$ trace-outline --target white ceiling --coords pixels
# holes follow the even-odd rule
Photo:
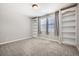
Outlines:
[[[10,4],[12,3],[6,4],[8,3],[2,5],[8,6],[10,9],[17,11],[16,12],[26,16],[31,16],[29,17],[38,16],[44,15],[48,13],[54,12],[60,9],[61,8],[71,5],[73,4],[67,3],[38,3],[39,7],[37,10],[34,10],[32,7],[32,3],[14,3]]]

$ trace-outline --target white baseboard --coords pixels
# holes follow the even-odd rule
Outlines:
[[[31,39],[33,37],[28,36],[30,37],[26,37],[18,39],[17,39],[10,41],[0,43],[0,45],[4,45],[5,44],[14,42],[27,39]]]
[[[39,38],[51,41],[58,42],[59,43],[61,41],[57,40],[53,40],[48,38],[43,37],[39,37]]]

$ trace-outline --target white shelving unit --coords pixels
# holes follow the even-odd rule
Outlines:
[[[33,37],[37,37],[38,35],[38,18],[34,18],[36,19],[32,19],[32,35]]]
[[[60,27],[60,38],[61,42],[65,44],[76,45],[77,37],[77,6],[73,7],[67,9],[58,11],[61,13],[59,13],[60,17],[60,24],[61,22]]]

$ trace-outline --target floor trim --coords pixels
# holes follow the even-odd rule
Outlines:
[[[0,43],[0,45],[2,45],[14,42],[23,40],[27,39],[31,39],[33,37],[27,37],[23,38],[17,39],[10,41]]]
[[[60,41],[58,40],[52,40],[48,38],[40,37],[38,37],[38,38],[46,40],[52,41],[60,43]]]

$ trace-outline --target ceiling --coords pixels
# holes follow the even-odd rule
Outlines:
[[[26,16],[32,17],[45,15],[45,14],[57,11],[58,10],[61,8],[71,5],[73,4],[69,3],[38,3],[39,7],[39,8],[35,10],[32,8],[32,4],[34,3],[7,3],[9,4],[6,3],[2,5],[8,6],[5,8],[9,7],[11,9],[16,11],[16,12]]]

